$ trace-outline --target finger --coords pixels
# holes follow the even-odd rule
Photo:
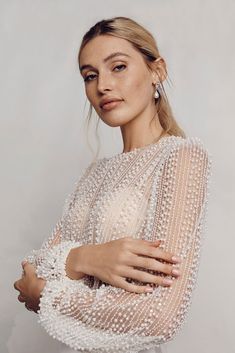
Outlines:
[[[26,309],[30,311],[33,311],[33,309],[30,305],[30,304],[26,302],[25,305]]]
[[[24,269],[25,275],[34,275],[35,273],[35,269],[33,265],[28,262],[26,262],[23,267]]]
[[[27,299],[20,294],[18,297],[18,300],[21,302],[25,302],[26,300]]]
[[[118,287],[122,288],[129,292],[140,294],[146,293],[150,291],[150,290],[153,291],[153,287],[152,289],[149,285],[138,285],[130,283],[127,282],[125,278],[121,278],[119,282]]]
[[[29,309],[29,307],[27,302],[25,302],[25,307],[28,311]]]
[[[165,278],[164,276],[156,275],[151,274],[144,271],[137,270],[133,269],[129,269],[125,276],[127,278],[138,280],[138,281],[146,283],[151,283],[156,285],[165,286],[163,287],[170,285],[169,279]]]
[[[19,291],[20,291],[20,280],[18,280],[14,282],[14,288]]]
[[[174,260],[175,256],[174,254],[164,250],[159,247],[157,248],[154,246],[146,246],[148,247],[141,245],[143,246],[139,247],[137,246],[134,250],[135,253],[139,255],[143,255],[157,259],[161,259],[172,263],[180,263],[181,261],[182,260],[178,257],[177,256]]]
[[[27,261],[25,260],[24,259],[21,263],[23,270],[24,268],[25,264],[26,266]]]
[[[138,245],[141,247],[143,244],[143,243],[148,246],[152,246],[156,245],[157,246],[161,244],[164,240],[162,239],[158,239],[153,241],[142,239],[133,239],[136,243]]]
[[[130,259],[134,262],[133,263],[132,267],[140,267],[140,268],[154,271],[163,273],[169,275],[179,276],[180,274],[179,268],[179,264],[173,264],[163,263],[155,259],[147,257],[143,257],[139,256],[134,259],[132,258]],[[178,270],[178,274],[177,272],[176,270]]]
[[[37,314],[38,314],[38,312],[39,308],[37,307],[35,308],[33,308],[32,311]]]
[[[136,254],[139,255],[144,255],[149,256],[148,253],[151,252],[151,249],[156,249],[156,247],[159,247],[163,242],[163,240],[159,239],[160,240],[150,241],[142,239],[133,239],[133,241],[131,251]]]
[[[177,256],[173,253],[166,251],[163,249],[159,248],[154,250],[153,251],[152,253],[150,249],[150,256],[152,257],[156,257],[160,259],[162,259],[168,262],[180,264],[179,263],[183,262],[182,261],[181,257]],[[153,255],[155,256],[151,256],[151,252]]]
[[[157,246],[164,243],[164,239],[156,239],[158,240],[150,241],[150,245],[157,245]]]

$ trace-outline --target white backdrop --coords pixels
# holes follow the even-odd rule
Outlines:
[[[60,216],[65,197],[73,188],[75,182],[81,172],[91,161],[92,155],[86,142],[85,121],[88,110],[83,84],[77,65],[77,53],[83,34],[99,20],[115,16],[125,16],[133,18],[151,31],[157,40],[161,54],[167,62],[172,86],[165,85],[176,118],[187,134],[200,137],[210,151],[214,160],[206,237],[203,250],[198,282],[188,320],[175,340],[168,344],[168,353],[222,353],[235,351],[234,339],[234,274],[234,183],[235,178],[234,155],[234,122],[235,42],[234,38],[235,22],[235,2],[231,0],[199,0],[195,1],[181,0],[121,0],[117,1],[39,0],[0,0],[0,103],[1,205],[1,247],[0,270],[1,280],[0,353],[60,353],[59,343],[48,336],[37,322],[37,315],[27,311],[18,299],[12,283],[21,276],[21,259],[31,248],[38,248],[45,237],[49,235],[55,223]],[[101,120],[99,134],[103,138],[100,157],[122,152],[122,140],[118,128],[105,127]],[[96,150],[94,133],[89,135]],[[92,124],[91,133],[96,128]]]

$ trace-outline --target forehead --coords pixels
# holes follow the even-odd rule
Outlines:
[[[122,38],[115,37],[111,35],[99,35],[88,42],[82,50],[80,56],[80,66],[92,61],[100,62],[108,56],[114,52],[121,52],[127,54],[132,57],[140,55],[130,42]]]

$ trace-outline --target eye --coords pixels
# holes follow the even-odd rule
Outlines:
[[[124,64],[119,64],[121,65],[117,65],[114,69],[122,67],[126,68],[126,65]],[[119,69],[118,71],[120,71]]]
[[[97,76],[93,74],[89,75],[87,75],[84,79],[85,82],[88,82],[94,80],[91,78]],[[115,65],[114,70],[117,68],[122,68],[122,67],[126,68],[126,65],[125,64],[121,64],[116,66]],[[118,72],[121,71],[123,70],[118,70]]]
[[[85,83],[87,81],[91,81],[89,78],[97,75],[91,74],[91,75],[87,75],[84,79]]]

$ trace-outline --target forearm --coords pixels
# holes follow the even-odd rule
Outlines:
[[[88,244],[84,245],[71,249],[66,259],[66,266],[65,264],[66,275],[70,278],[76,280],[82,279],[85,275],[89,275],[93,276],[94,274],[91,261],[92,252],[97,250],[98,252],[98,245]]]
[[[36,269],[41,263],[42,262],[46,252],[53,247],[59,244],[61,240],[62,220],[60,219],[56,224],[52,231],[52,232],[49,237],[44,240],[40,248],[31,250],[29,253],[24,256],[23,260],[28,262],[32,264],[35,268]]]

